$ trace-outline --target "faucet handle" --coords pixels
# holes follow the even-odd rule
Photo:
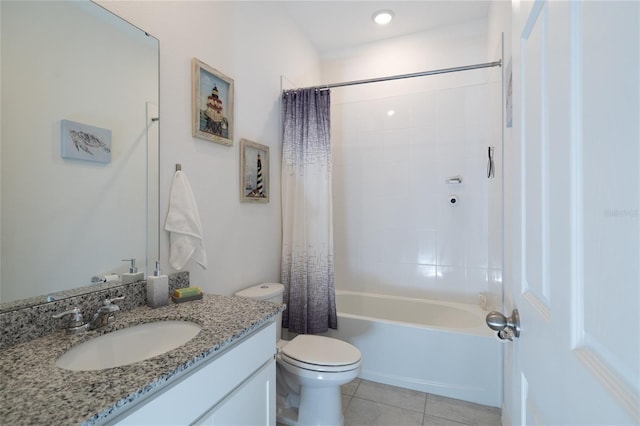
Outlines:
[[[70,310],[60,313],[53,315],[52,318],[57,319],[61,318],[68,315],[69,316],[68,325],[69,328],[73,327],[77,327],[83,325],[83,317],[79,307],[75,307]]]
[[[103,306],[107,306],[113,304],[113,302],[120,301],[125,299],[125,296],[121,296],[113,298],[108,298],[104,299],[103,304]]]

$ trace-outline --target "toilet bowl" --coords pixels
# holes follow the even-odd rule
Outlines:
[[[277,340],[278,353],[276,359],[277,421],[290,426],[301,425],[343,425],[340,386],[353,380],[358,376],[361,364],[361,353],[357,348],[345,342],[332,338],[313,335],[299,335],[290,341],[280,340],[281,315],[276,320],[278,333]],[[237,293],[236,296],[273,301],[282,303],[283,285],[278,283],[268,283],[251,287]]]

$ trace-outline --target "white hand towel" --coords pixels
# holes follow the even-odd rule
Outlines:
[[[197,206],[191,187],[183,171],[177,171],[174,177],[169,202],[169,209],[165,224],[165,230],[170,232],[170,265],[177,270],[181,270],[191,258],[206,269],[207,259],[203,239],[203,233]]]

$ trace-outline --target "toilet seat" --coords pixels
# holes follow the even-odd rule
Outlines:
[[[359,368],[361,361],[361,354],[359,350],[348,343],[335,339],[322,336],[310,335],[299,335],[287,344],[280,348],[280,356],[282,361],[302,369],[321,372],[342,372],[349,371]]]

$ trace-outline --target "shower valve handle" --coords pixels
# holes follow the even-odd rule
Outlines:
[[[519,314],[517,309],[514,309],[510,317],[507,317],[500,312],[494,311],[488,313],[486,317],[486,322],[490,329],[498,332],[498,337],[504,340],[505,339],[512,340],[512,337],[519,337],[520,333],[520,327]]]

